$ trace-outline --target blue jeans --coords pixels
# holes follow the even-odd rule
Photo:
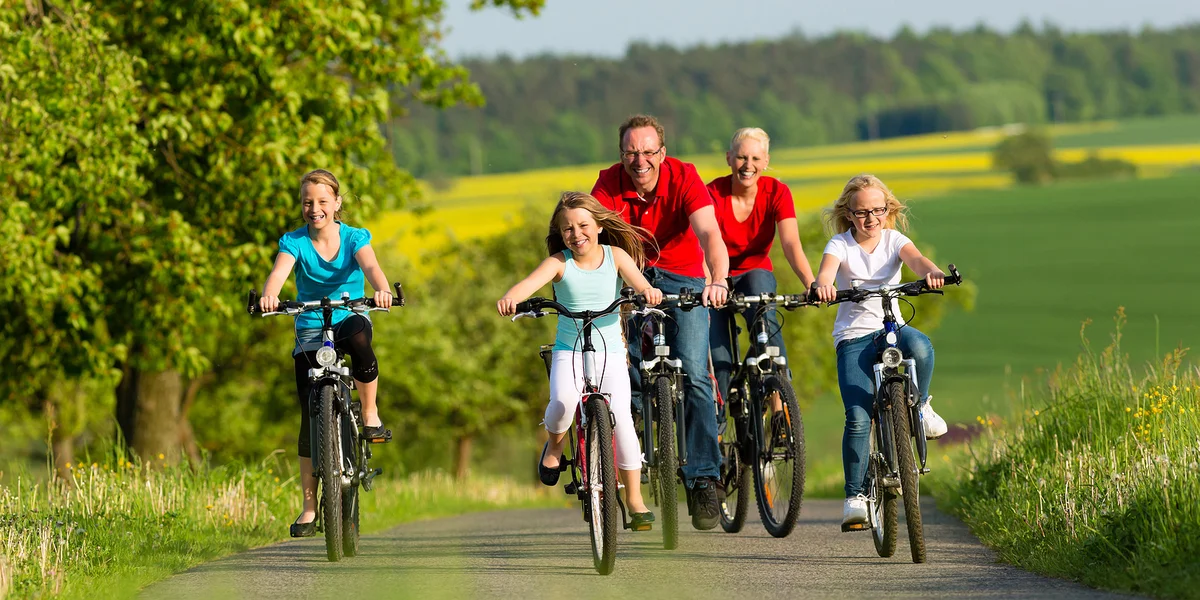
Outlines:
[[[728,398],[731,375],[734,368],[734,361],[740,361],[741,357],[733,357],[732,352],[732,339],[730,329],[730,322],[733,318],[732,313],[725,309],[710,309],[710,342],[714,373],[716,377],[721,398]],[[733,277],[731,293],[735,292],[750,295],[777,292],[777,282],[772,272],[764,269],[755,269]],[[775,309],[769,309],[765,314],[770,344],[779,347],[781,356],[787,356],[781,331]],[[741,312],[752,337],[757,329],[754,325],[757,309],[749,307]]]
[[[878,361],[879,349],[885,343],[881,330],[871,334],[839,343],[837,347],[837,368],[840,388],[846,416],[842,449],[846,497],[852,497],[864,492],[870,446],[870,425],[875,393],[873,365]],[[929,337],[913,327],[905,326],[900,331],[897,345],[906,358],[914,358],[917,372],[917,396],[923,403],[927,401],[934,365],[934,352]]]
[[[683,380],[684,390],[685,421],[682,425],[687,435],[687,464],[682,467],[686,486],[691,489],[696,479],[702,477],[719,478],[720,452],[717,436],[715,400],[708,365],[709,337],[709,311],[702,306],[688,311],[675,308],[666,311],[665,335],[671,350],[671,357],[680,359],[686,376]],[[700,293],[704,288],[704,279],[687,277],[653,267],[644,272],[650,284],[668,294],[678,294],[684,287]],[[631,364],[629,369],[632,388],[633,404],[648,419],[641,400],[642,383],[640,369],[641,353],[640,332],[633,332],[627,338]]]

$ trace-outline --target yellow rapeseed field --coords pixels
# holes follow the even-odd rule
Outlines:
[[[957,189],[1001,188],[1012,184],[1008,174],[991,169],[990,148],[1010,132],[1003,127],[829,146],[773,149],[770,175],[789,183],[799,212],[817,211],[836,199],[846,179],[864,171],[880,176],[903,198],[918,198]],[[563,190],[590,190],[600,170],[612,164],[608,163],[459,178],[440,191],[425,184],[424,210],[385,213],[368,225],[378,241],[393,243],[407,257],[416,259],[423,249],[440,247],[451,239],[468,239],[501,233],[520,221],[524,214],[546,215]],[[1061,161],[1080,161],[1093,152],[1104,158],[1118,158],[1137,164],[1143,176],[1160,176],[1184,166],[1200,165],[1200,144],[1146,145],[1061,150],[1055,153]],[[717,153],[682,158],[693,163],[706,181],[729,173],[723,156]],[[1113,130],[1117,125],[1109,121],[1100,123],[1053,126],[1054,135]]]

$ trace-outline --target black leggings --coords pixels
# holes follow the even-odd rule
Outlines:
[[[377,360],[371,346],[372,334],[372,325],[368,319],[360,315],[352,315],[333,326],[335,348],[340,355],[349,355],[354,379],[359,382],[368,383],[375,381],[378,376]],[[311,383],[308,373],[309,369],[317,366],[315,350],[295,354],[294,359],[296,383],[301,413],[301,421],[298,439],[298,456],[311,459],[310,420],[310,405]]]

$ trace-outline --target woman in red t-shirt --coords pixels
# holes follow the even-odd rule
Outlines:
[[[769,164],[769,137],[761,128],[742,128],[734,133],[726,158],[732,174],[712,180],[707,186],[715,205],[716,215],[729,255],[731,293],[735,292],[750,295],[776,291],[777,287],[769,254],[777,230],[786,259],[806,290],[815,279],[800,242],[793,199],[789,188],[779,180],[763,175]],[[711,313],[710,344],[714,370],[722,398],[727,396],[733,364],[732,344],[728,319],[733,318],[730,312],[714,309]],[[779,346],[781,355],[786,357],[786,350],[774,310],[766,314],[772,345]],[[749,325],[754,315],[752,309],[742,313]]]

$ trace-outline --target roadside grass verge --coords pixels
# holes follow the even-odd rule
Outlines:
[[[169,467],[131,462],[116,454],[104,461],[73,465],[71,478],[34,483],[23,479],[0,489],[0,597],[130,598],[146,585],[215,558],[286,539],[288,526],[300,509],[296,477],[281,474],[282,458],[276,454],[260,464],[201,468]],[[461,482],[441,472],[414,474],[402,480],[377,478],[373,491],[362,495],[364,533],[371,533],[404,522],[491,509],[565,505],[562,496],[505,478],[474,477]]]
[[[982,541],[996,550],[1004,561],[1043,574],[1076,580],[1091,586],[1160,597],[1200,597],[1200,466],[1200,369],[1184,362],[1185,350],[1178,349],[1140,371],[1134,369],[1120,347],[1124,313],[1119,311],[1111,345],[1095,353],[1083,335],[1084,351],[1073,365],[1051,375],[1045,392],[1024,399],[1024,409],[1002,423],[1000,415],[979,415],[986,434],[944,458],[950,468],[935,469],[931,488],[942,505],[964,520]]]

